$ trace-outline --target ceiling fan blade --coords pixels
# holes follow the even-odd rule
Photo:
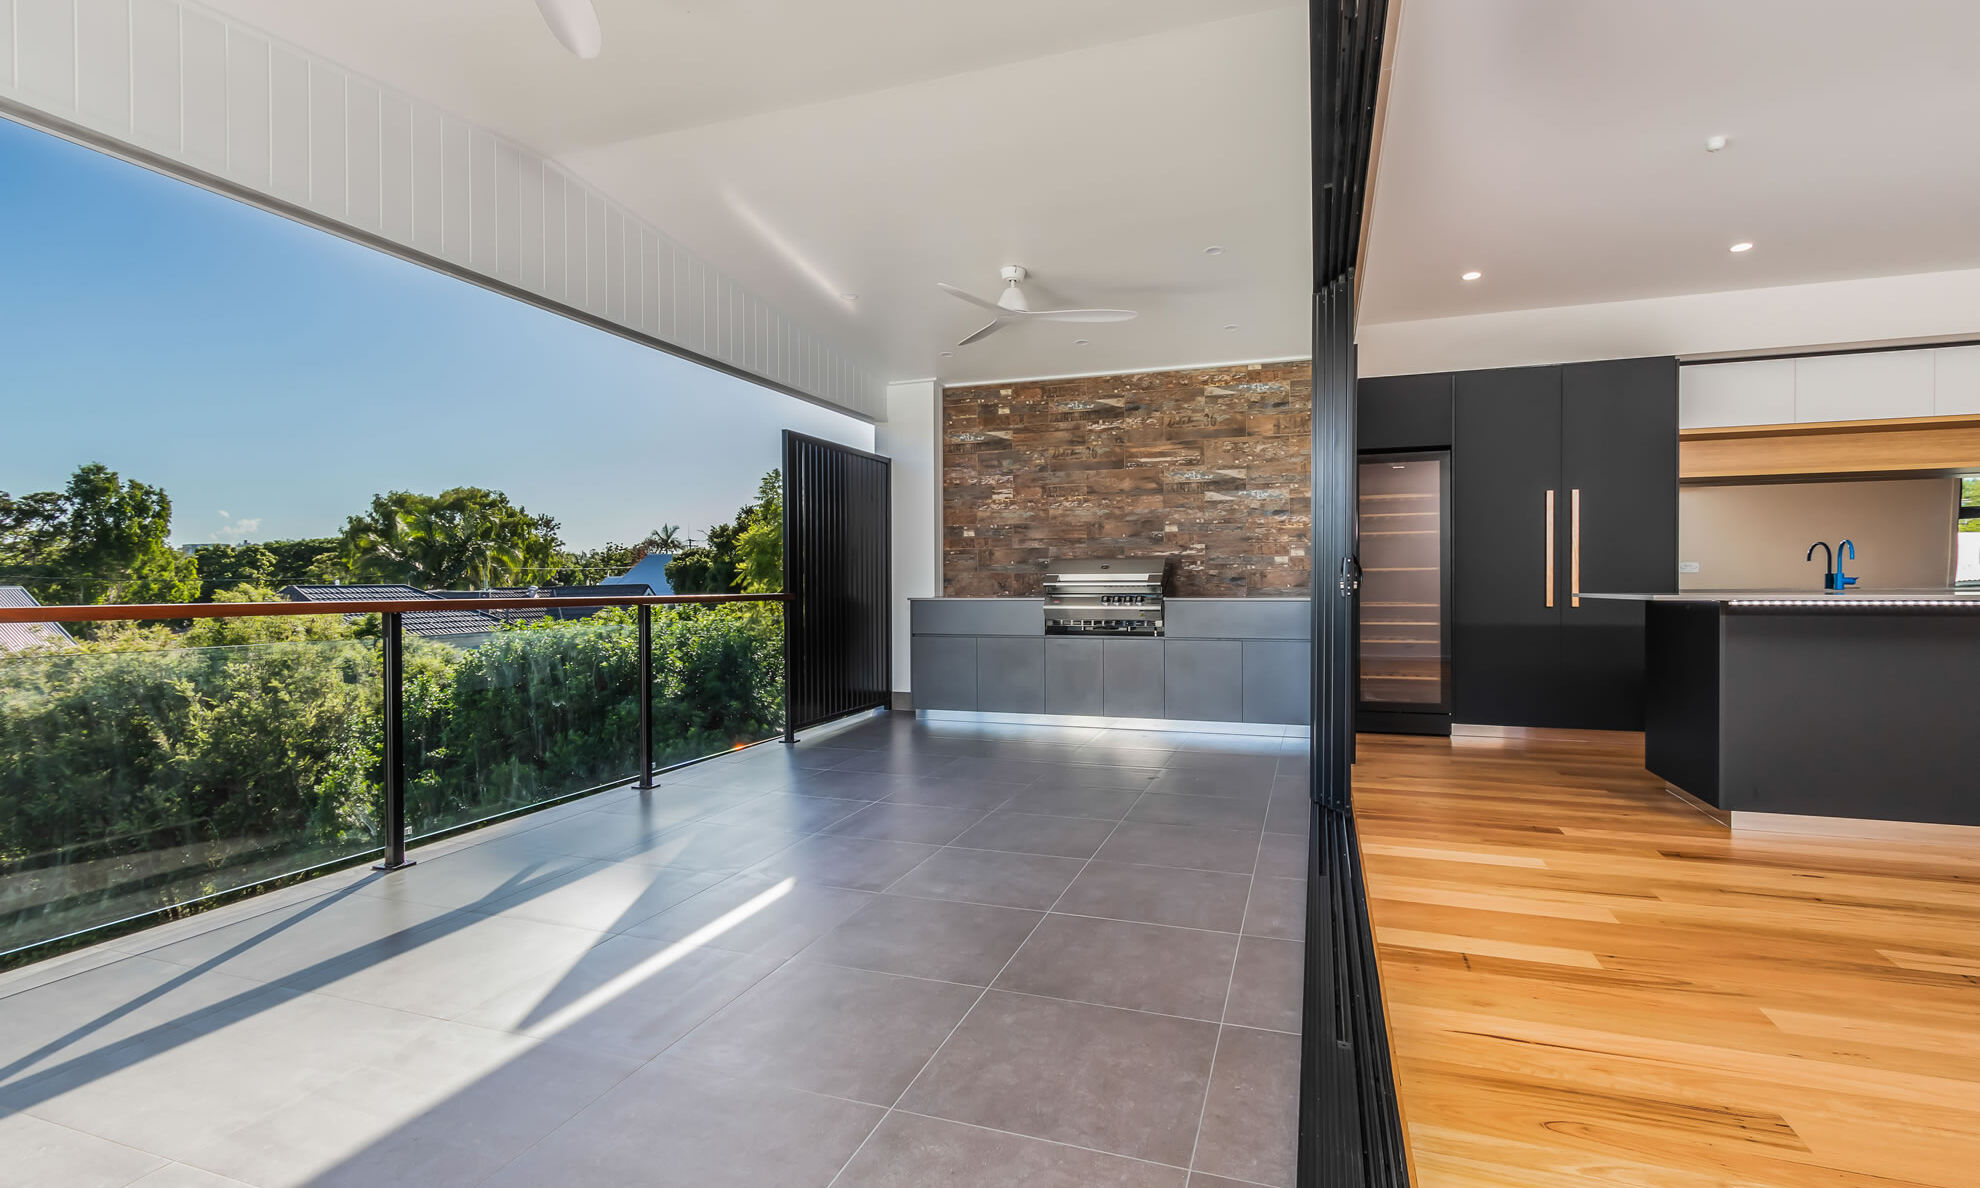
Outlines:
[[[1001,314],[1007,311],[994,302],[983,299],[947,283],[937,282],[938,288],[969,303]]]
[[[536,0],[540,13],[553,34],[564,47],[580,59],[590,60],[598,56],[602,47],[602,32],[592,0]]]
[[[1063,322],[1090,323],[1108,323],[1128,321],[1138,317],[1138,311],[1114,309],[1068,309],[1058,310],[1032,311],[1029,316],[1044,320]]]
[[[984,338],[1002,328],[1011,319],[1000,317],[977,331],[960,340],[956,345],[961,346],[968,345]]]

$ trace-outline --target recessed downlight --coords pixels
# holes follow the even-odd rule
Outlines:
[[[1090,340],[1084,338],[1074,340],[1074,346],[1083,346],[1088,345]]]
[[[1238,325],[1234,323],[1224,325],[1223,330],[1227,332],[1233,332],[1239,329]]]
[[[954,351],[944,351],[939,353],[941,358],[949,358],[953,357]]]
[[[1462,274],[1461,279],[1468,282],[1478,280],[1482,278],[1482,272],[1477,270],[1471,270]]]
[[[1731,244],[1728,250],[1734,253],[1742,253],[1751,250],[1755,244],[1749,241],[1741,241]]]
[[[1225,248],[1219,245],[1212,245],[1204,248],[1204,254],[1214,256],[1224,254]]]

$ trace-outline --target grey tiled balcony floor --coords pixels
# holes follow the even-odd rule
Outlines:
[[[922,722],[894,715],[684,769],[653,793],[618,790],[415,851],[418,866],[390,874],[351,870],[0,976],[0,1186],[525,1185],[872,1186],[1289,1186],[1294,1162],[1304,864],[1306,740]]]

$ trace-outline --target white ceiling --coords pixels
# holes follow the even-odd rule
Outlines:
[[[1304,4],[1291,0],[1005,0],[995,5],[897,0],[597,0],[606,46],[599,60],[581,63],[556,46],[528,0],[353,0],[303,6],[288,0],[208,0],[216,8],[552,156],[774,303],[864,357],[880,375],[967,381],[1303,355],[1309,350],[1310,192]],[[1032,304],[1137,307],[1143,317],[1118,325],[1012,327],[970,348],[953,345],[986,319],[934,286],[944,280],[994,299],[1004,263],[1030,267]]]
[[[1406,0],[1395,60],[1362,295],[1363,324],[1980,266],[1980,4],[1967,0],[1739,0]],[[1730,138],[1726,150],[1707,154],[1703,142],[1716,133]],[[1741,255],[1726,249],[1742,239],[1757,246]],[[1483,270],[1479,283],[1458,280],[1469,269]]]

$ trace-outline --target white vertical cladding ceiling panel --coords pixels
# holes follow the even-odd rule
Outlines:
[[[94,126],[127,135],[130,127],[131,73],[130,14],[128,0],[77,0],[76,20],[77,58],[77,101],[79,113]]]
[[[475,128],[470,138],[469,239],[469,265],[478,271],[491,276],[499,275],[499,251],[498,244],[496,139],[490,134]]]
[[[271,185],[271,104],[270,49],[268,42],[238,29],[227,30],[227,152],[230,176],[246,185],[267,190]]]
[[[494,163],[494,187],[496,258],[494,274],[506,283],[519,284],[521,277],[520,252],[520,186],[518,157],[512,146],[497,142]]]
[[[132,141],[137,145],[175,157],[181,149],[180,99],[181,71],[178,53],[146,52],[162,44],[177,47],[179,35],[179,11],[169,0],[131,0],[132,64]]]
[[[1794,360],[1782,359],[1718,364],[1688,365],[1680,369],[1679,398],[1680,429],[1746,425],[1791,423],[1795,418]]]
[[[1795,360],[1795,421],[1819,422],[1932,416],[1934,367],[1931,350],[1896,350],[1877,352],[1803,357]]]
[[[747,316],[748,340],[745,358],[747,367],[754,372],[767,375],[769,371],[766,365],[768,355],[767,346],[768,329],[766,316],[761,304],[754,296],[744,292],[742,296]]]
[[[621,207],[537,155],[186,0],[0,0],[0,96],[413,249],[870,416],[880,414],[885,394],[846,359],[757,297]]]
[[[15,21],[14,0],[0,0],[0,90],[11,89],[15,84],[13,30]]]
[[[566,301],[567,253],[566,248],[564,188],[564,177],[560,170],[548,165],[544,167],[542,196],[543,210],[545,278],[543,292],[555,300]]]
[[[402,96],[387,91],[380,93],[379,128],[380,163],[379,174],[382,234],[398,243],[413,242],[414,212],[412,147],[412,107]]]
[[[18,39],[15,55],[19,89],[29,101],[56,105],[73,112],[76,82],[75,12],[72,0],[15,0],[15,34]]]
[[[638,254],[637,276],[640,295],[639,326],[645,333],[658,337],[661,333],[658,322],[658,305],[660,288],[658,243],[656,233],[640,226],[637,230]]]
[[[579,309],[588,309],[588,242],[586,226],[587,193],[569,176],[564,174],[564,225],[563,230],[565,261],[565,302]]]
[[[604,313],[609,319],[623,324],[626,320],[626,304],[625,283],[626,271],[624,217],[616,207],[608,207],[605,212],[604,223],[605,252],[603,261],[605,269]]]
[[[443,251],[443,223],[442,117],[436,110],[414,103],[412,110],[411,160],[412,164],[413,232],[412,244],[420,250],[439,257]]]
[[[469,158],[469,264],[476,270],[491,276],[498,275],[499,259],[497,139],[491,134],[470,125]]]
[[[473,175],[470,125],[444,114],[441,118],[441,255],[450,262],[460,265],[470,265],[470,238],[472,217],[471,190]]]
[[[381,134],[381,95],[379,89],[367,80],[353,76],[347,80],[345,122],[347,219],[352,225],[377,234],[383,229],[381,174],[383,160]]]
[[[586,193],[566,174],[559,174],[563,190],[563,208],[564,300],[566,304],[579,309],[586,308],[586,290],[587,244],[585,224]]]
[[[585,270],[586,276],[584,309],[592,313],[603,316],[606,311],[606,297],[609,275],[606,229],[606,204],[602,195],[587,191],[585,195]]]
[[[651,250],[654,261],[654,282],[653,333],[658,337],[672,341],[676,336],[674,295],[675,291],[675,270],[677,255],[670,241],[656,233],[651,236]]]
[[[738,355],[735,349],[736,328],[733,310],[733,283],[730,278],[710,268],[708,274],[710,282],[706,288],[711,304],[709,319],[715,333],[715,356],[725,362],[734,364]]]
[[[1934,353],[1934,415],[1980,414],[1980,345],[1937,349]]]
[[[268,104],[270,131],[270,193],[289,202],[304,206],[309,201],[311,170],[309,129],[311,113],[310,84],[310,62],[282,45],[272,46],[269,58]]]
[[[544,243],[543,168],[533,156],[518,153],[516,159],[517,176],[518,283],[526,289],[540,293],[546,291],[544,276]]]
[[[344,219],[348,211],[346,143],[347,112],[346,73],[319,63],[311,63],[309,88],[310,205],[316,210],[333,218]]]
[[[680,341],[690,349],[709,355],[713,354],[708,332],[705,271],[699,258],[683,249],[676,254],[680,260],[677,313]]]
[[[183,9],[180,16],[181,91],[180,95],[182,155],[189,163],[207,171],[224,175],[227,170],[227,130],[228,118],[226,86],[227,30],[220,21],[193,9]]]

